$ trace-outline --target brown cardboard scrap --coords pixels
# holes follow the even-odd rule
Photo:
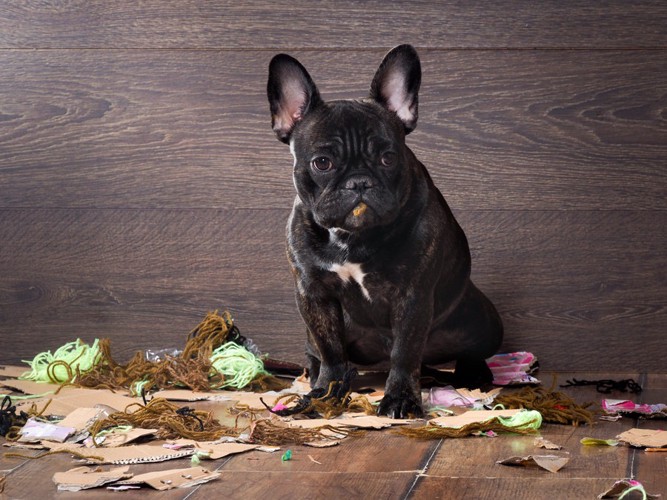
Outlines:
[[[117,447],[126,445],[141,438],[155,434],[158,430],[156,429],[133,428],[126,431],[122,431],[117,429],[114,429],[100,437],[96,436],[95,440],[98,446],[109,448]]]
[[[87,460],[90,464],[125,464],[148,463],[159,462],[194,455],[194,449],[190,448],[178,450],[172,450],[164,447],[165,441],[154,441],[146,444],[122,446],[123,447],[109,448],[100,447],[94,448],[85,448],[78,444],[42,442],[49,449],[55,451],[71,451]],[[100,460],[94,457],[102,458]]]
[[[47,405],[45,412],[48,415],[52,415],[65,416],[82,407],[88,407],[92,404],[111,407],[116,411],[124,411],[127,406],[140,402],[142,400],[106,390],[88,389],[68,386],[64,387],[56,394],[51,395],[37,405],[39,411]],[[23,409],[24,411],[31,406],[34,401],[24,401],[17,404],[17,409]]]
[[[174,401],[186,401],[190,402],[199,401],[226,401],[239,403],[254,408],[265,408],[260,399],[261,397],[267,404],[271,405],[275,399],[279,396],[277,392],[258,393],[238,391],[225,391],[199,392],[187,390],[163,390],[153,394],[154,397],[160,397]]]
[[[127,485],[146,484],[157,490],[167,490],[175,488],[182,488],[189,487],[205,483],[220,477],[220,473],[211,471],[202,467],[189,467],[191,468],[174,469],[163,471],[158,471],[141,474],[127,480],[119,481],[118,484]]]
[[[185,439],[179,439],[168,443],[179,448],[174,449],[184,449],[184,447],[188,447],[196,452],[200,458],[207,459],[218,459],[229,455],[241,453],[260,448],[260,445],[229,442],[201,442]]]
[[[6,365],[2,365],[0,368],[0,377],[17,378],[27,371],[28,371],[28,367],[16,366]]]
[[[518,457],[516,456],[495,462],[502,465],[519,466],[532,466],[536,465],[550,472],[554,473],[561,469],[565,465],[570,461],[568,457],[552,455],[529,455],[524,457]]]
[[[338,445],[342,442],[339,440],[331,439],[333,440],[319,441],[304,443],[305,447],[306,446],[317,448],[326,448],[336,446]]]
[[[417,420],[411,419],[394,419],[387,417],[373,416],[363,415],[365,416],[351,417],[347,416],[330,419],[315,419],[291,420],[286,422],[290,427],[313,428],[324,426],[341,427],[351,427],[369,429],[381,429],[395,425],[404,425],[413,423]]]
[[[550,441],[542,437],[537,437],[534,441],[534,445],[539,448],[543,448],[551,450],[559,450],[563,447]]]
[[[634,447],[660,448],[667,447],[667,432],[663,430],[640,429],[634,428],[617,435],[617,439]]]
[[[86,430],[102,415],[104,414],[104,410],[97,408],[90,408],[82,407],[74,410],[56,425],[67,427],[73,427],[79,432]]]
[[[106,471],[99,467],[92,468],[83,466],[72,469],[65,472],[58,472],[54,474],[53,480],[56,484],[59,491],[78,491],[98,487],[108,483],[130,478],[134,475],[128,471],[130,466],[112,468]]]
[[[19,391],[25,394],[34,395],[38,395],[50,393],[55,393],[61,386],[56,384],[42,383],[29,380],[8,379],[6,380],[0,380],[0,385]]]
[[[458,415],[450,416],[446,416],[435,418],[429,421],[429,424],[442,427],[459,428],[472,423],[485,422],[494,418],[501,417],[511,417],[523,410],[516,409],[514,410],[470,410]]]

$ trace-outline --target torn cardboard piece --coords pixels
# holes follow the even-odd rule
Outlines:
[[[539,448],[542,448],[550,450],[559,450],[563,448],[562,446],[554,443],[542,437],[537,437],[534,441],[534,445]]]
[[[183,457],[191,456],[195,454],[204,459],[218,459],[229,455],[241,453],[259,448],[261,445],[235,443],[231,442],[199,442],[182,439],[183,440],[169,441],[157,440],[144,444],[115,447],[98,447],[88,448],[78,444],[43,442],[43,446],[53,451],[68,451],[72,452],[93,464],[132,464],[160,462]]]
[[[55,393],[61,386],[56,384],[42,383],[28,380],[10,379],[5,380],[0,380],[0,385],[30,395],[38,395]]]
[[[192,448],[199,458],[215,460],[234,454],[237,454],[260,448],[260,445],[229,442],[198,442],[193,440],[183,439],[168,442],[165,446],[171,449],[181,449]]]
[[[96,488],[112,482],[131,478],[133,474],[129,472],[129,466],[114,468],[108,470],[104,470],[99,467],[93,468],[84,466],[71,469],[65,472],[58,472],[54,474],[53,479],[57,486],[58,491],[79,491],[85,489]]]
[[[66,416],[78,409],[84,407],[90,407],[90,404],[94,402],[96,407],[109,407],[115,411],[124,411],[127,406],[137,403],[140,403],[140,399],[127,396],[106,390],[88,389],[66,386],[56,394],[51,395],[40,402],[28,401],[17,402],[17,410],[26,410],[35,402],[39,411],[46,407],[45,414],[60,416]]]
[[[14,366],[6,365],[2,365],[0,368],[0,377],[14,378],[18,378],[24,373],[28,371],[28,367]]]
[[[157,431],[157,429],[153,429],[133,428],[126,430],[115,428],[102,435],[95,435],[95,445],[93,442],[92,437],[88,440],[85,443],[87,447],[93,447],[93,446],[110,448],[124,446],[145,437],[154,435]]]
[[[509,410],[471,410],[459,415],[438,417],[429,421],[429,425],[436,425],[441,427],[460,428],[472,423],[486,422],[494,418],[501,417],[506,418],[511,417],[524,410],[516,409],[511,409]]]
[[[158,471],[137,475],[127,480],[120,481],[116,484],[123,485],[130,485],[145,484],[157,490],[167,490],[175,488],[181,488],[190,487],[208,482],[216,479],[220,477],[220,473],[211,471],[202,467],[189,467],[189,468],[166,470],[167,471]]]
[[[323,426],[342,427],[349,427],[378,430],[395,425],[404,425],[414,423],[416,419],[394,419],[386,417],[364,415],[362,416],[343,416],[332,419],[317,419],[289,420],[285,422],[289,427],[314,428]]]
[[[82,407],[74,410],[65,417],[64,419],[57,423],[57,425],[65,427],[72,427],[79,433],[86,430],[99,418],[106,415],[105,411],[100,408],[90,408]]]
[[[277,392],[258,393],[238,391],[225,391],[199,392],[188,390],[162,390],[153,394],[153,397],[160,397],[172,401],[185,401],[189,402],[202,401],[214,401],[223,402],[228,401],[231,403],[246,405],[252,408],[265,408],[260,399],[261,397],[267,404],[271,404],[276,398],[280,396]]]
[[[91,464],[132,464],[160,462],[178,458],[190,456],[194,454],[194,449],[171,450],[163,447],[166,441],[154,441],[146,444],[125,446],[113,448],[95,447],[97,448],[86,448],[81,445],[69,443],[56,443],[44,441],[41,443],[50,450],[61,452],[71,452],[77,456],[82,458]]]
[[[495,462],[502,465],[517,466],[537,466],[553,473],[557,472],[569,462],[569,458],[555,455],[530,455],[523,457],[518,457],[516,456]]]
[[[634,428],[617,435],[617,439],[634,447],[657,448],[662,448],[667,447],[667,432],[662,430],[640,429]]]

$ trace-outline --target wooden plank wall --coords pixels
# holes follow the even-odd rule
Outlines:
[[[265,93],[267,63],[276,52],[289,51],[307,66],[326,98],[363,97],[377,65],[388,48],[407,41],[418,47],[424,68],[419,126],[408,142],[431,171],[467,233],[473,253],[473,278],[497,304],[506,324],[505,350],[533,350],[547,369],[665,371],[667,176],[667,3],[660,1],[425,1],[254,2],[166,0],[74,0],[68,1],[2,0],[0,8],[0,362],[13,363],[77,338],[111,337],[114,353],[123,359],[138,349],[177,346],[209,309],[230,309],[242,331],[273,356],[302,362],[303,327],[293,301],[291,279],[284,256],[284,225],[293,196],[291,156],[271,133]]]

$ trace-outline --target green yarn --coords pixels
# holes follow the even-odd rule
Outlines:
[[[256,378],[260,375],[270,375],[265,371],[263,361],[245,348],[233,342],[227,342],[213,351],[210,360],[212,364],[212,370],[224,376],[224,381],[216,388],[221,388],[230,387],[240,389],[248,385]]]
[[[53,354],[49,351],[39,353],[30,361],[22,361],[30,366],[31,370],[22,374],[19,378],[39,382],[63,384],[74,381],[77,373],[85,373],[93,369],[99,362],[101,358],[98,339],[95,340],[92,346],[79,339],[68,343],[57,349]]]
[[[520,430],[529,430],[527,429],[535,430],[539,429],[542,423],[542,417],[541,413],[535,410],[523,410],[510,417],[497,417],[499,422],[504,426]]]

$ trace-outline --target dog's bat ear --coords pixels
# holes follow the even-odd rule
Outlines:
[[[421,81],[421,67],[418,55],[413,46],[405,44],[397,46],[387,53],[379,67],[371,84],[370,97],[397,115],[404,125],[405,132],[409,133],[416,128],[418,113],[418,93]]]
[[[288,144],[295,125],[310,111],[322,102],[319,93],[312,79],[304,67],[294,58],[286,54],[277,54],[271,61],[269,67],[269,76],[267,86],[267,92],[272,118],[272,126],[279,140]]]

